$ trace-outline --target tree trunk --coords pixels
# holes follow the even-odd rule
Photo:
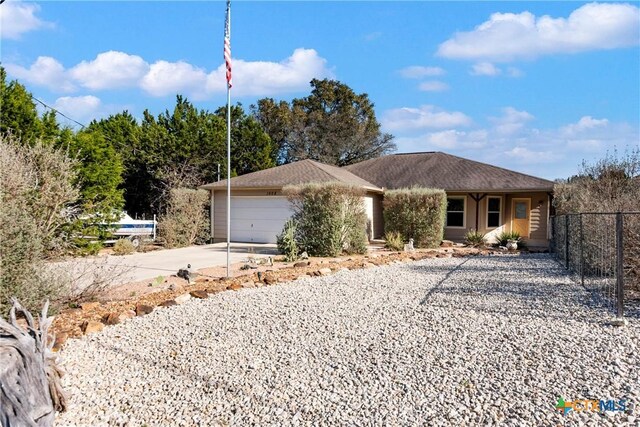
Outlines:
[[[60,385],[61,371],[55,366],[55,357],[52,352],[53,339],[48,336],[48,329],[54,317],[47,317],[48,301],[44,306],[37,327],[32,315],[14,299],[8,322],[0,317],[0,420],[3,427],[18,426],[53,426],[56,411],[63,411],[66,407],[66,400]],[[27,331],[18,325],[16,312],[22,313],[27,323]]]

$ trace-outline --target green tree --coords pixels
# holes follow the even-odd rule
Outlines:
[[[112,115],[99,121],[93,121],[89,124],[88,130],[101,132],[105,139],[112,144],[116,152],[120,154],[123,164],[122,182],[121,186],[124,192],[125,210],[131,213],[143,213],[147,212],[148,201],[146,197],[151,178],[148,172],[145,162],[145,152],[141,144],[141,127],[136,120],[128,111]]]
[[[282,102],[278,103],[268,98],[258,101],[257,106],[252,107],[254,116],[278,147],[279,151],[277,157],[279,163],[286,163],[308,158],[331,164],[342,166],[381,156],[395,150],[393,135],[382,133],[375,115],[374,106],[370,101],[367,94],[357,94],[348,86],[338,81],[326,79],[322,80],[313,79],[311,83],[312,90],[309,96],[294,100],[289,104]]]
[[[110,142],[98,131],[81,131],[74,136],[70,148],[70,154],[78,159],[77,167],[78,179],[80,190],[80,198],[82,209],[85,214],[97,214],[107,219],[113,219],[115,213],[122,209],[124,203],[123,190],[119,188],[122,181],[123,164],[121,159]]]
[[[59,145],[62,141],[68,141],[69,131],[61,128],[56,118],[56,112],[48,110],[40,117],[31,93],[21,84],[16,80],[6,83],[6,71],[0,66],[0,135],[14,134],[22,144],[34,145],[38,143]]]
[[[30,94],[25,87],[15,80],[12,81],[7,84],[6,79],[6,72],[3,67],[0,67],[0,131],[4,136],[11,132],[24,143],[32,144],[41,133],[41,124],[35,104],[32,99]]]
[[[269,168],[276,166],[277,147],[255,118],[245,113],[241,105],[237,105],[231,107],[231,155],[232,175],[241,175]],[[227,111],[226,107],[220,107],[215,113],[224,120],[226,130],[226,115]]]

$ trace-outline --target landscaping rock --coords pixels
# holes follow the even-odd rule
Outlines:
[[[206,291],[202,290],[194,290],[190,292],[190,294],[193,298],[204,299],[208,298],[208,294]]]
[[[179,305],[184,303],[191,299],[192,298],[190,294],[188,293],[184,293],[174,298],[175,302]]]
[[[441,243],[441,247],[450,247],[454,246],[454,242],[453,242],[449,240],[443,240]]]
[[[114,325],[120,323],[120,318],[119,313],[113,312],[104,315],[103,318],[103,322],[107,325]]]
[[[306,267],[310,265],[310,262],[308,261],[300,261],[302,262],[297,262],[292,266],[295,268],[299,268]]]
[[[328,275],[332,273],[332,270],[329,268],[323,268],[319,270],[318,269],[319,274],[325,276],[323,275]]]
[[[150,305],[140,304],[141,303],[137,304],[135,309],[136,315],[137,316],[142,316],[150,313],[153,311],[153,307],[149,306]]]
[[[124,310],[118,315],[120,323],[133,318],[136,317],[136,312],[133,310]]]
[[[640,322],[635,314],[628,316],[627,326],[610,327],[611,310],[592,299],[589,291],[571,279],[564,268],[548,255],[497,255],[460,258],[438,258],[348,272],[244,292],[223,292],[213,298],[156,313],[105,330],[89,339],[69,340],[58,355],[65,372],[62,386],[69,394],[69,410],[56,416],[56,426],[88,425],[400,425],[474,426],[478,425],[533,426],[579,425],[610,426],[638,424],[637,405],[626,412],[574,412],[564,415],[554,408],[560,393],[567,401],[585,397],[627,399],[634,405],[640,400],[640,385],[638,381]]]
[[[100,302],[85,302],[87,303],[83,303],[80,305],[82,310],[85,311],[89,311],[94,309],[100,306],[101,305]]]
[[[167,300],[159,304],[160,307],[169,307],[178,305],[178,303],[174,300]]]
[[[68,334],[66,333],[57,333],[55,337],[54,344],[52,350],[55,351],[59,351],[68,339]]]
[[[82,324],[81,329],[84,335],[102,331],[103,330],[105,325],[103,323],[95,321],[86,321]]]
[[[241,289],[242,289],[243,286],[241,284],[237,283],[233,283],[227,287],[227,290],[231,290],[235,291]]]
[[[184,287],[183,285],[176,283],[171,283],[168,288],[170,291],[177,292],[183,292],[185,288]]]

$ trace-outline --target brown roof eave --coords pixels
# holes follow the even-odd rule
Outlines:
[[[517,189],[445,189],[444,192],[474,193],[521,193],[544,192],[548,192],[553,191],[553,187],[547,187],[545,188]]]
[[[232,185],[231,187],[232,191],[235,190],[281,190],[284,186],[244,186]],[[199,187],[201,189],[217,191],[226,191],[226,185],[218,185],[206,184]],[[382,188],[367,186],[360,187],[367,191],[381,194],[384,193],[384,189]]]

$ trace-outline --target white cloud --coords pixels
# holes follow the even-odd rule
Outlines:
[[[402,130],[411,130],[427,128],[448,128],[460,126],[467,126],[471,124],[471,118],[460,112],[449,112],[438,109],[434,106],[430,105],[424,105],[419,108],[411,108],[407,107],[389,110],[383,113],[382,122],[384,128],[389,131]]]
[[[76,89],[74,85],[70,80],[62,64],[52,57],[40,56],[28,69],[14,64],[6,64],[5,68],[8,74],[16,78],[35,85],[47,87],[54,92],[71,92]]]
[[[499,117],[490,117],[489,120],[495,124],[495,132],[501,135],[507,136],[511,136],[517,133],[523,129],[526,123],[534,119],[534,116],[525,111],[519,111],[512,107],[506,107],[502,109],[503,115]]]
[[[502,70],[489,62],[481,62],[473,65],[470,71],[470,75],[485,76],[496,76],[501,74]]]
[[[422,91],[434,92],[445,91],[449,89],[449,87],[446,83],[439,81],[433,80],[431,81],[427,81],[420,83],[419,88]]]
[[[626,4],[592,3],[581,6],[572,12],[568,18],[553,18],[547,15],[538,17],[529,12],[515,13],[493,13],[489,20],[476,27],[473,31],[457,33],[451,38],[439,45],[437,55],[448,58],[493,61],[509,61],[521,59],[531,59],[546,55],[628,47],[636,45],[640,42],[640,11],[637,6]]]
[[[396,138],[396,143],[401,150],[410,152],[421,151],[431,151],[437,149],[441,149],[450,152],[454,152],[462,150],[475,150],[487,146],[488,140],[488,133],[485,129],[471,131],[467,131],[454,129],[449,129],[441,131],[431,132],[414,137],[402,137]]]
[[[445,70],[439,67],[425,66],[408,66],[398,71],[402,77],[414,79],[426,77],[440,76],[446,74]]]
[[[89,95],[87,96],[82,96],[72,97],[68,96],[57,98],[53,106],[54,108],[66,115],[80,121],[87,121],[96,117],[102,107],[102,103],[100,99],[94,96]]]
[[[25,33],[42,28],[52,28],[53,24],[40,19],[36,15],[40,10],[40,6],[33,3],[24,3],[20,1],[10,0],[3,3],[0,7],[0,38],[5,39],[19,39]]]
[[[56,92],[72,92],[79,86],[94,90],[103,90],[128,87],[138,87],[154,97],[172,96],[178,93],[184,94],[198,100],[209,99],[213,94],[226,92],[225,65],[221,64],[218,68],[210,72],[185,61],[172,62],[160,60],[150,65],[140,56],[114,51],[99,53],[92,61],[83,61],[68,70],[56,59],[49,57],[40,57],[28,68],[13,64],[7,64],[6,69],[9,75],[33,84],[46,87]],[[295,92],[307,89],[310,81],[314,78],[333,78],[333,73],[327,66],[327,61],[313,49],[298,48],[290,56],[280,62],[233,60],[234,96],[265,96]]]
[[[327,61],[323,58],[313,49],[297,48],[291,56],[280,62],[254,61],[247,61],[234,59],[232,63],[233,75],[233,93],[238,96],[266,96],[300,91],[306,89],[313,78],[333,78],[333,72],[327,68]],[[206,88],[208,93],[222,92],[226,91],[225,68],[223,64],[217,69],[208,75]]]
[[[140,56],[127,54],[123,52],[113,51],[99,53],[93,61],[83,61],[68,71],[70,76],[76,80],[81,86],[91,89],[96,90],[135,86],[139,81],[149,70],[149,65]]]
[[[595,119],[590,116],[583,116],[577,123],[573,123],[568,125],[561,128],[562,134],[568,137],[572,137],[580,134],[586,131],[592,130],[596,128],[603,128],[608,126],[609,122],[607,119]]]
[[[542,129],[531,126],[531,122],[534,118],[533,114],[511,107],[505,107],[500,117],[489,117],[488,126],[465,129],[460,126],[455,126],[418,135],[413,135],[410,129],[402,129],[395,132],[399,152],[442,150],[452,154],[477,160],[549,179],[567,177],[576,173],[583,159],[589,161],[594,161],[615,149],[621,150],[637,148],[640,137],[640,127],[623,122],[612,122],[608,119],[585,116],[575,122],[554,128]]]
[[[539,163],[545,163],[550,161],[554,159],[554,153],[551,151],[535,151],[525,147],[518,146],[504,152],[505,155],[512,158],[517,160],[522,163],[532,164]]]
[[[185,93],[189,95],[198,94],[198,91],[202,94],[206,85],[207,77],[205,70],[182,61],[174,62],[158,61],[151,65],[149,71],[141,80],[141,88],[151,95],[158,97],[173,95],[180,93]]]

